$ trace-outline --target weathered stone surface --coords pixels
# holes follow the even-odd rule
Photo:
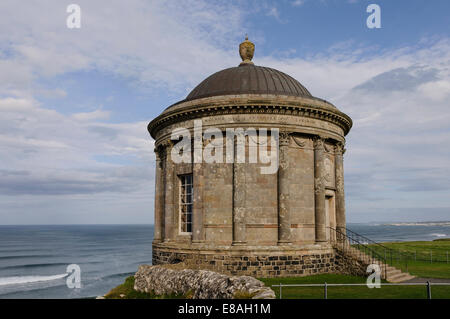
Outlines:
[[[336,269],[339,273],[344,274],[355,276],[367,276],[366,269],[367,271],[367,267],[370,263],[362,258],[358,258],[358,254],[352,254],[338,250],[336,250],[336,263],[337,265]]]
[[[253,299],[271,299],[275,298],[274,292],[260,281],[250,276],[229,276],[215,272],[206,270],[202,270],[182,269],[160,266],[141,265],[135,275],[135,283],[134,290],[141,292],[153,292],[158,295],[169,294],[192,294],[192,298],[197,299],[231,299],[237,296],[247,296]]]

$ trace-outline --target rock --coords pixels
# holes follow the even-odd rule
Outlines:
[[[154,266],[146,265],[141,265],[135,275],[135,282],[134,289],[139,292],[152,292],[158,295],[171,294],[185,295],[189,293],[193,299],[231,299],[237,296],[242,296],[254,299],[271,299],[275,298],[275,294],[272,289],[264,285],[261,281],[249,276],[229,276],[215,272],[206,270],[179,269],[180,267],[173,269],[172,268],[158,265]]]
[[[103,296],[97,296],[96,299],[105,299],[105,297]]]

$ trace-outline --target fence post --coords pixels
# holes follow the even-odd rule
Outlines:
[[[324,299],[327,299],[327,284],[325,281],[324,286]]]
[[[282,299],[282,285],[280,281],[279,286],[279,298]]]
[[[432,264],[432,250],[430,250],[430,258]]]
[[[417,251],[415,249],[415,259],[413,260],[417,261],[416,257],[417,255]]]
[[[431,299],[431,285],[429,281],[427,281],[427,299]]]
[[[448,262],[448,250],[446,253],[447,259],[447,264]]]

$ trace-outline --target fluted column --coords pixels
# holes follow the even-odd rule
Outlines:
[[[165,188],[163,175],[165,163],[164,153],[163,148],[159,147],[155,148],[156,162],[155,190],[154,216],[154,242],[160,242],[163,240],[164,232],[164,188]]]
[[[203,214],[203,191],[204,183],[203,172],[203,168],[202,163],[193,163],[193,205],[192,228],[192,242],[197,243],[204,242]]]
[[[326,242],[326,227],[325,204],[325,193],[324,170],[324,143],[322,138],[316,137],[314,140],[314,176],[315,210],[315,238],[316,242]]]
[[[169,241],[174,238],[174,233],[175,229],[174,224],[174,186],[174,164],[171,158],[171,154],[172,144],[170,140],[166,145],[165,150],[165,205],[164,210],[165,214],[164,223],[165,224],[164,231],[165,229],[164,237],[164,241]]]
[[[245,186],[245,157],[243,163],[239,163],[240,161],[238,151],[239,147],[238,146],[239,143],[245,143],[243,133],[238,133],[234,142],[234,151],[233,174],[233,238],[232,245],[244,245],[246,242],[246,230],[245,207],[245,199],[246,195]]]
[[[291,228],[289,204],[289,197],[290,187],[288,177],[289,179],[289,170],[288,172],[289,164],[288,150],[290,139],[290,135],[286,132],[280,132],[279,143],[279,160],[280,162],[278,172],[278,244],[287,244],[291,242]]]
[[[336,220],[337,230],[345,234],[346,225],[345,206],[344,181],[343,155],[345,152],[344,143],[338,143],[335,147],[335,166],[336,200]]]

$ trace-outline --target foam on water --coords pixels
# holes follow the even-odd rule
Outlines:
[[[61,274],[48,276],[18,276],[6,277],[0,278],[0,286],[11,285],[24,284],[37,282],[50,281],[60,279],[65,277],[69,274],[66,273],[65,274]]]
[[[447,235],[446,234],[438,233],[434,233],[430,234],[431,236],[438,237],[446,237]]]

